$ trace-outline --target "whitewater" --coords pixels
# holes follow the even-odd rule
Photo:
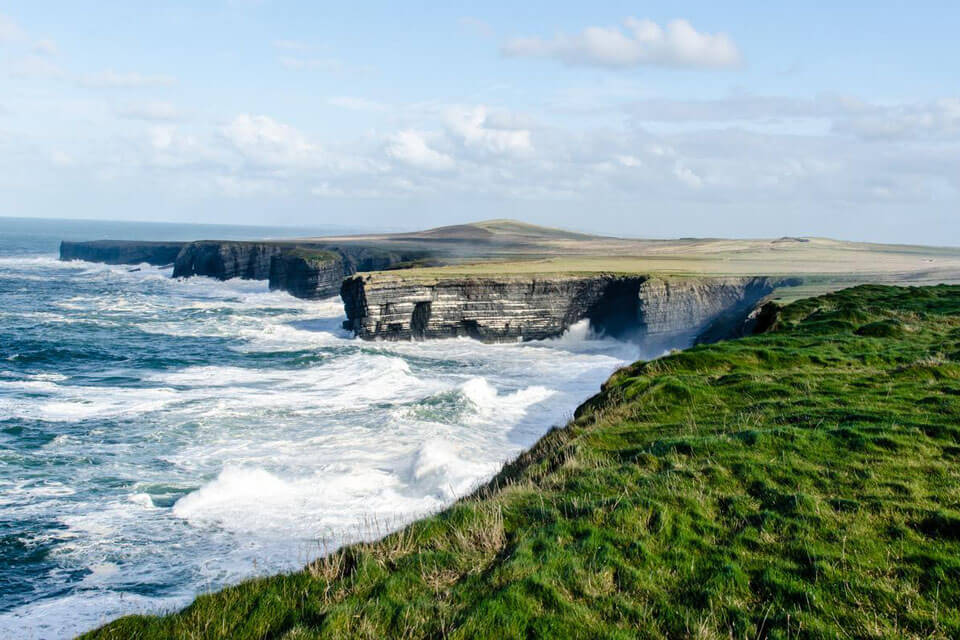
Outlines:
[[[563,424],[618,366],[648,355],[637,345],[596,337],[584,323],[553,341],[488,346],[468,339],[398,343],[358,341],[340,327],[344,318],[341,300],[302,301],[251,280],[171,279],[171,268],[58,262],[54,229],[22,225],[0,236],[0,631],[0,638],[66,638],[125,614],[171,611],[200,594],[253,576],[292,570],[344,542],[381,535],[413,519],[437,511],[476,487],[552,427]],[[125,227],[128,236],[156,233],[156,229]],[[204,237],[182,225],[178,237]]]

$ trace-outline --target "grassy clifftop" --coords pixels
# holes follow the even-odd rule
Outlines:
[[[960,637],[960,320],[960,287],[900,288],[865,286],[795,303],[766,316],[772,330],[760,336],[695,348],[654,361],[637,363],[615,374],[568,426],[551,432],[477,494],[378,542],[348,547],[294,574],[254,580],[199,599],[185,611],[166,617],[127,617],[89,635],[93,638],[327,638],[358,637],[785,638]]]

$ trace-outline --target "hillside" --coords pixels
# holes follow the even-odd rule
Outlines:
[[[86,636],[90,638],[253,638],[436,637],[663,638],[960,637],[960,362],[960,287],[903,288],[864,286],[779,307],[766,306],[762,321],[770,330],[761,335],[695,348],[654,361],[637,363],[615,374],[564,429],[554,430],[474,496],[379,541],[346,547],[294,574],[254,580],[201,598],[183,612],[164,617],[126,617]]]

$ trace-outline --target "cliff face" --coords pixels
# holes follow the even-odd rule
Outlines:
[[[135,264],[146,263],[159,266],[168,265],[174,263],[185,242],[104,241],[78,242],[62,241],[60,245],[60,259],[65,261],[78,260],[111,264]]]
[[[450,278],[427,281],[380,274],[374,277],[358,275],[345,280],[341,289],[348,320],[344,325],[362,338],[409,339],[466,336],[489,342],[542,339],[557,336],[574,323],[588,318],[595,330],[618,337],[645,341],[655,347],[686,347],[696,341],[711,341],[735,334],[755,307],[778,283],[768,278],[664,278],[602,274],[586,276]]]
[[[759,303],[779,284],[792,284],[784,281],[778,282],[768,278],[742,278],[654,278],[645,282],[639,291],[638,330],[652,348],[683,348],[698,342],[711,342],[741,335],[747,330],[745,324]]]
[[[391,251],[361,244],[329,245],[305,243],[302,247],[292,242],[247,242],[233,241],[161,242],[121,241],[63,242],[60,246],[60,258],[66,261],[75,259],[114,264],[134,264],[144,262],[157,265],[174,264],[173,277],[207,276],[222,280],[234,278],[269,280],[271,289],[284,290],[298,297],[312,299],[337,295],[343,278],[357,272],[388,269],[400,263],[424,258],[423,251]]]
[[[212,277],[223,280],[234,278],[265,280],[269,278],[272,258],[281,254],[285,246],[278,244],[244,242],[219,242],[204,241],[189,243],[183,247],[175,261],[173,277],[185,277],[197,275]]]
[[[269,285],[271,290],[280,290],[285,291],[298,298],[315,299],[338,295],[344,276],[353,272],[353,267],[345,262],[340,254],[332,252],[313,252],[309,253],[292,251],[272,257],[269,274]]]
[[[503,278],[472,278],[419,281],[380,274],[374,279],[360,275],[345,279],[341,291],[347,316],[346,326],[364,338],[411,339],[467,336],[488,342],[541,339],[561,334],[570,325],[586,317],[612,290],[639,286],[641,278],[604,275],[579,277]]]

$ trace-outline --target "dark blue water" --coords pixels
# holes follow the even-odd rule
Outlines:
[[[559,423],[619,365],[640,355],[635,346],[590,338],[585,326],[558,340],[533,344],[487,346],[468,340],[386,344],[360,342],[341,331],[341,301],[301,301],[252,281],[173,280],[168,269],[58,262],[57,247],[60,239],[169,239],[285,237],[320,234],[326,230],[0,219],[0,637],[64,638],[126,613],[163,611],[182,606],[197,594],[257,574],[295,568],[342,541],[376,534],[445,505],[496,471],[500,463],[534,442],[549,426]]]

